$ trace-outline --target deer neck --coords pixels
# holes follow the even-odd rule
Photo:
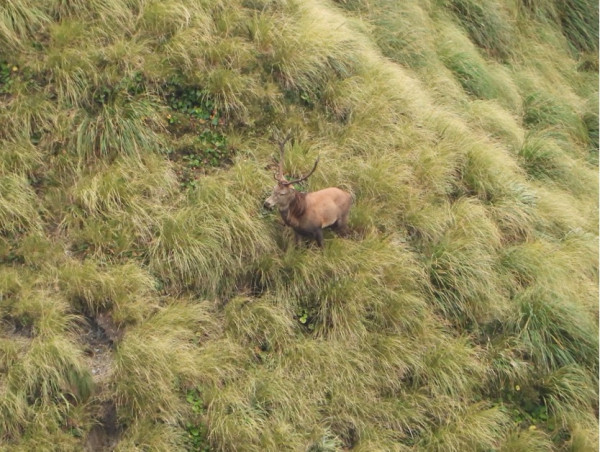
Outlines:
[[[280,213],[286,225],[293,227],[298,227],[300,218],[304,215],[306,208],[306,193],[295,192],[293,197],[291,201],[286,208],[280,209]]]

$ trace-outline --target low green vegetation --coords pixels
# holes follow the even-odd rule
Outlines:
[[[0,442],[5,450],[372,451],[596,451],[598,440],[598,4],[589,0],[301,0],[109,0],[0,0]],[[339,186],[354,194],[348,238],[325,232],[325,248],[293,246],[293,233],[262,204],[270,192],[279,151],[273,137],[285,129],[293,133],[282,165],[291,177],[306,173],[319,155],[320,164],[302,190]]]

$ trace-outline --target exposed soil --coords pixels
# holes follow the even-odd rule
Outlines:
[[[87,321],[88,327],[81,338],[85,345],[85,352],[86,350],[88,364],[91,371],[95,386],[101,390],[106,382],[112,371],[112,355],[113,341],[104,328],[99,323],[97,319],[92,317],[87,317]]]
[[[10,336],[18,336],[26,338],[33,338],[33,327],[32,323],[23,323],[19,318],[15,318],[7,315],[4,319],[0,319],[0,324],[1,330],[6,332]]]
[[[112,353],[115,341],[120,339],[117,329],[108,315],[99,315],[95,317],[87,317],[87,327],[81,338],[84,344],[89,368],[92,374],[96,389],[96,396],[97,400],[103,400],[103,393],[106,389],[113,369],[113,360]],[[88,452],[99,452],[112,451],[118,443],[121,431],[118,421],[116,407],[113,401],[105,400],[98,404],[98,412],[95,418],[95,424],[86,436],[84,450]]]
[[[87,452],[102,452],[115,450],[114,449],[118,442],[121,431],[118,422],[116,408],[113,402],[110,401],[102,403],[97,423],[89,432],[86,438],[84,449]]]

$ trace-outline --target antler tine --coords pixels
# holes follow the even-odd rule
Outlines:
[[[275,179],[281,182],[285,181],[283,173],[283,166],[284,158],[285,144],[291,139],[292,135],[291,129],[289,130],[285,137],[281,140],[277,139],[276,140],[279,146],[280,151],[279,166],[279,172]]]
[[[320,159],[320,156],[318,156],[311,171],[306,175],[298,179],[290,181],[285,181],[285,185],[289,185],[301,182],[307,179],[313,174],[316,169]]]

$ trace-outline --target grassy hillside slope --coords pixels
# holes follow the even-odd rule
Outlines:
[[[588,0],[0,0],[0,444],[7,450],[366,451],[432,450],[437,451],[596,451],[598,433],[598,4]],[[326,233],[325,248],[298,248],[276,213],[263,210],[278,153],[273,134],[284,129],[294,133],[283,162],[288,175],[301,175],[320,155],[320,165],[303,190],[340,186],[354,194],[348,239]]]

